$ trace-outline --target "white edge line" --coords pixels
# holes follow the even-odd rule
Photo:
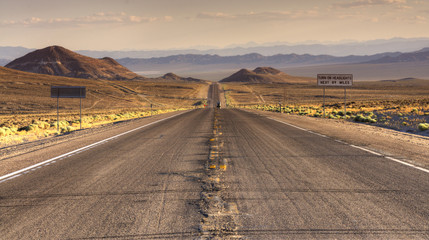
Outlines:
[[[424,172],[429,173],[429,170],[421,167],[416,166],[412,164],[399,160],[392,157],[386,156],[385,157],[385,158],[391,160],[402,164],[416,169],[420,170]]]
[[[309,130],[293,125],[279,120],[273,118],[267,117],[269,119],[279,122],[284,124],[298,129],[301,130],[308,132]]]
[[[340,141],[345,144],[355,148],[358,149],[362,150],[375,155],[378,156],[380,156],[390,160],[413,168],[424,172],[429,173],[429,169],[427,169],[414,165],[410,163],[393,158],[394,157],[385,156],[381,154],[365,148],[350,144],[344,142],[340,140],[335,140],[334,138],[335,141],[340,142]],[[301,130],[317,135],[323,137],[328,138],[327,136],[314,132],[308,130],[279,120],[269,117],[267,117],[267,118],[284,124]]]
[[[350,144],[348,144],[348,145],[357,149],[359,149],[378,156],[383,156],[383,154],[378,153],[368,149],[358,146]]]
[[[147,124],[128,131],[119,134],[100,141],[94,143],[78,149],[72,151],[58,156],[44,161],[25,168],[16,171],[2,176],[0,177],[0,183],[4,181],[1,181],[2,180],[7,179],[11,179],[17,177],[16,175],[26,171],[32,170],[43,165],[54,161],[63,158],[69,157],[69,156],[79,152],[87,150],[96,146],[104,143],[108,141],[119,137],[146,127],[166,120],[171,118],[176,117],[185,113],[189,111],[186,111],[181,113],[165,118]]]

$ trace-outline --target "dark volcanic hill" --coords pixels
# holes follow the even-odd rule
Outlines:
[[[97,59],[85,56],[79,54],[59,46],[51,46],[46,48],[34,51],[9,63],[5,67],[23,71],[36,73],[87,79],[92,78],[115,80],[138,79],[142,77],[127,69],[111,58],[106,57],[101,59]]]
[[[246,69],[242,69],[237,72],[226,78],[221,80],[220,82],[233,82],[254,83],[302,83],[311,81],[311,79],[307,78],[291,76],[278,70],[271,67],[258,67],[252,71]]]

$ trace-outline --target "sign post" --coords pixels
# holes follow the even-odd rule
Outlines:
[[[285,111],[286,109],[286,89],[284,86],[283,91],[283,101],[284,111],[283,112],[287,112]],[[282,109],[281,112],[282,113]]]
[[[346,98],[347,100],[346,95],[346,86],[344,89],[344,116],[348,115],[347,114],[347,110],[346,112],[347,109],[346,104]]]
[[[57,98],[57,130],[59,133],[59,98],[80,98],[80,129],[82,129],[82,98],[86,98],[86,87],[84,86],[51,86],[51,98]]]
[[[82,129],[82,97],[79,97],[80,103],[80,129]],[[82,96],[82,88],[80,88],[80,96]]]
[[[325,87],[323,87],[323,118],[327,117],[325,115]]]
[[[317,74],[317,82],[318,86],[323,86],[323,115],[325,118],[325,88],[326,86],[339,87],[344,87],[344,115],[345,117],[347,113],[346,108],[347,110],[346,103],[346,88],[348,87],[352,87],[353,83],[353,75],[351,74]]]

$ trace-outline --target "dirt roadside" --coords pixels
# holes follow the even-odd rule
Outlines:
[[[286,122],[290,124],[316,132],[341,141],[368,149],[412,164],[421,167],[429,169],[429,137],[406,133],[384,128],[363,124],[339,120],[315,118],[305,116],[291,115],[254,110],[244,110],[251,112],[278,120]]]
[[[125,121],[93,128],[77,131],[67,134],[22,144],[5,147],[0,149],[0,176],[28,167],[46,160],[72,151],[125,132],[172,116],[183,113],[188,111],[178,111],[152,116],[154,117],[149,117]]]

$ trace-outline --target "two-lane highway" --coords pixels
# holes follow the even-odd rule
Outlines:
[[[214,83],[210,85],[208,93],[208,107],[213,108],[217,107],[217,103],[220,102],[219,88],[219,84],[218,83]]]
[[[383,156],[360,149],[343,142],[285,124],[259,115],[236,109],[218,109],[208,108],[189,111],[117,137],[81,152],[19,174],[0,183],[0,239],[165,239],[170,238],[189,239],[217,236],[223,238],[268,239],[429,239],[429,173],[394,161]],[[218,98],[217,85],[212,85],[210,106],[214,106]],[[208,164],[212,156],[223,158]]]

